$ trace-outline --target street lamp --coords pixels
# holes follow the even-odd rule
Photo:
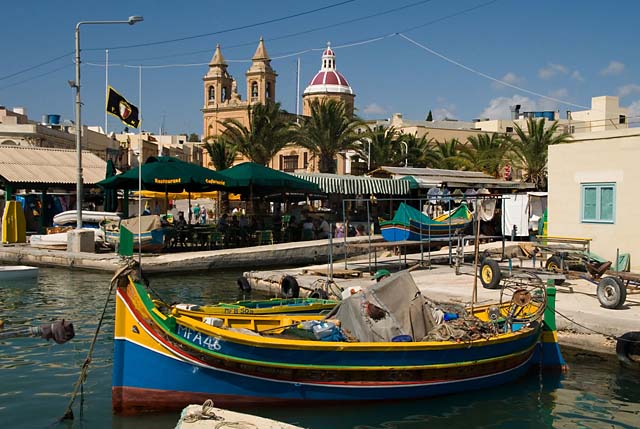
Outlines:
[[[407,167],[408,161],[408,146],[407,142],[403,141],[400,142],[405,146],[405,163],[404,167]]]
[[[116,21],[82,21],[77,23],[75,29],[75,72],[76,74],[75,81],[69,83],[76,90],[75,105],[76,148],[77,154],[77,184],[76,188],[77,196],[76,211],[77,213],[76,228],[82,228],[83,175],[82,168],[82,157],[81,138],[82,126],[81,122],[80,71],[80,26],[94,24],[126,24],[133,25],[144,20],[142,16],[130,16],[128,20]]]

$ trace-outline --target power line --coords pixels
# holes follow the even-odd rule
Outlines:
[[[107,49],[111,50],[124,49],[152,46],[189,40],[236,31],[254,27],[278,22],[310,14],[344,5],[356,1],[354,0],[346,0],[341,2],[340,2],[314,9],[286,16],[263,21],[255,23],[226,29],[213,32],[196,35],[153,42],[139,43],[141,44],[126,45],[104,48],[95,48],[85,49],[90,51],[95,50],[102,50]]]
[[[13,83],[0,88],[0,90],[4,90],[27,82],[44,76],[49,75],[56,72],[70,67],[74,65],[72,64],[68,64],[63,66],[49,71],[38,75],[32,76],[29,78],[24,79],[20,81],[17,81]]]
[[[64,54],[43,62],[18,71],[11,74],[0,77],[0,80],[4,80],[34,69],[53,62],[65,57],[73,54],[73,52],[69,52]]]
[[[465,65],[450,58],[423,45],[401,33],[398,33],[399,36],[418,47],[442,59],[463,69],[492,81],[499,83],[517,90],[526,93],[542,98],[557,102],[566,105],[588,109],[589,107],[577,104],[539,93],[517,86],[496,78]]]

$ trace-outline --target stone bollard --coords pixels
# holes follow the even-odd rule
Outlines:
[[[78,229],[67,232],[67,251],[74,253],[95,253],[95,240],[94,231],[90,229]]]

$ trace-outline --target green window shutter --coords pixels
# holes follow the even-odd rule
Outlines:
[[[614,188],[611,186],[608,186],[600,188],[600,213],[599,220],[613,222],[614,220]]]
[[[583,192],[583,220],[597,220],[597,191],[595,187],[586,187],[585,185]]]

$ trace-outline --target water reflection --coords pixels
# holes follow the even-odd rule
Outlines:
[[[615,428],[640,427],[640,381],[637,373],[585,354],[568,355],[570,371],[562,377],[532,374],[513,384],[492,389],[432,399],[363,404],[341,404],[317,407],[296,406],[252,409],[246,411],[314,429],[348,429],[477,428]],[[27,289],[0,288],[0,318],[12,325],[35,325],[62,318],[73,321],[77,337],[67,344],[58,345],[36,338],[1,340],[0,345],[0,419],[5,427],[49,427],[64,411],[93,337],[109,288],[110,274],[50,269],[41,269],[39,285]],[[128,417],[111,416],[111,374],[113,343],[113,299],[111,299],[96,346],[90,372],[85,384],[83,414],[79,415],[80,398],[75,403],[76,420],[53,427],[138,429],[153,428],[173,428],[178,418],[178,413],[148,416]],[[213,303],[241,299],[236,283],[239,272],[217,272],[168,276],[150,276],[151,286],[167,302]]]

